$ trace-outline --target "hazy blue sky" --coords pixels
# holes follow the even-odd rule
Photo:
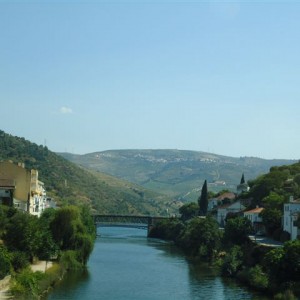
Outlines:
[[[1,107],[0,128],[10,134],[20,136],[38,144],[46,144],[51,151],[68,151],[80,154],[111,149],[159,149],[167,148],[205,151],[232,156],[256,156],[266,158],[300,158],[300,3],[296,1],[157,1],[26,1],[0,0],[0,101]]]

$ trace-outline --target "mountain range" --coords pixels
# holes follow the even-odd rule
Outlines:
[[[243,173],[246,180],[254,179],[258,176],[267,173],[272,166],[288,165],[297,162],[294,160],[274,159],[270,160],[253,157],[240,157],[238,158],[197,151],[175,150],[112,150],[79,155],[68,153],[60,153],[60,155],[72,162],[85,168],[109,174],[110,175],[139,185],[180,201],[196,201],[199,195],[204,180],[208,180],[208,187],[210,191],[215,192],[223,190],[235,191]]]
[[[165,195],[152,191],[133,183],[113,177],[103,173],[86,169],[71,162],[51,151],[46,147],[31,142],[22,137],[13,136],[0,130],[0,160],[10,160],[15,163],[22,162],[29,169],[37,169],[39,173],[39,179],[44,182],[47,193],[47,195],[52,197],[57,201],[58,205],[71,204],[79,205],[83,204],[87,204],[95,211],[102,213],[127,214],[162,215],[178,211],[178,204]]]

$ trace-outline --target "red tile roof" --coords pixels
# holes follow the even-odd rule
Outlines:
[[[260,207],[256,208],[255,208],[251,210],[243,212],[246,213],[258,213],[258,214],[262,212],[264,209],[265,208]]]

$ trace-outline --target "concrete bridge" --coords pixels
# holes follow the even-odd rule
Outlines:
[[[148,234],[153,226],[160,220],[169,219],[169,217],[157,217],[153,216],[135,215],[112,215],[98,214],[94,214],[93,216],[94,222],[97,227],[101,227],[101,226],[105,227],[109,226],[114,227],[127,227],[136,228],[147,229]]]

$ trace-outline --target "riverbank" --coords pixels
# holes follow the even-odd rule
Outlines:
[[[193,263],[183,255],[182,251],[171,243],[156,239],[147,239],[147,231],[133,228],[111,227],[101,228],[101,238],[96,239],[94,250],[88,263],[88,267],[86,271],[77,270],[67,273],[63,280],[51,290],[47,299],[52,300],[70,299],[75,300],[87,299],[92,300],[104,299],[109,300],[122,300],[126,299],[135,300],[148,299],[163,300],[168,299],[177,300],[214,299],[249,300],[253,299],[254,294],[245,288],[231,280],[223,280],[220,276],[215,274],[214,269],[204,264]],[[256,298],[263,300],[268,299]]]
[[[195,217],[185,222],[178,219],[165,220],[158,223],[152,229],[149,236],[172,241],[190,257],[197,258],[201,260],[208,261],[219,266],[221,276],[236,279],[249,287],[266,295],[270,295],[278,299],[285,299],[293,300],[300,296],[299,266],[300,252],[300,240],[286,242],[282,245],[270,245],[270,243],[259,243],[248,238],[250,229],[249,224],[249,220],[241,217],[230,218],[227,222],[224,231],[220,231],[217,222],[213,218],[209,217],[203,218]]]
[[[7,276],[1,280],[0,281],[0,300],[9,299],[9,297],[8,293],[10,284],[11,276],[12,275],[9,275]]]
[[[0,280],[0,300],[8,299],[12,299],[12,297],[10,294],[10,290],[11,280],[12,282],[11,274]],[[36,272],[38,271],[44,273],[53,266],[53,263],[49,261],[38,261],[33,264],[30,265],[30,270],[31,268],[32,272]]]

